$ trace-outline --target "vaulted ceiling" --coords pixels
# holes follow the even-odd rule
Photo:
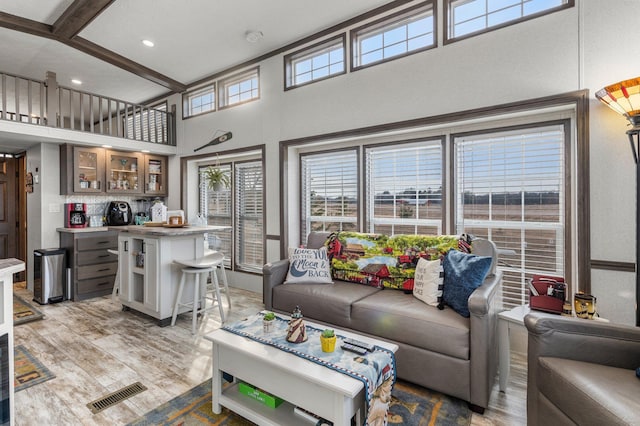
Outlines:
[[[189,85],[254,58],[276,51],[295,42],[390,3],[405,4],[409,0],[323,0],[40,0],[10,0],[0,2],[0,72],[44,81],[46,71],[56,72],[59,85],[72,87],[71,79],[81,80],[80,90],[138,103],[172,92],[181,92]],[[261,31],[264,37],[253,44],[246,40],[246,34],[252,31]],[[151,48],[141,44],[146,38],[156,45]]]

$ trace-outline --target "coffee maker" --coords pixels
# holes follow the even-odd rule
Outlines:
[[[65,228],[85,228],[87,225],[87,208],[85,203],[65,203]]]

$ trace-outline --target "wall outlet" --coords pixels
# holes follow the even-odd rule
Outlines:
[[[59,213],[61,210],[60,204],[56,203],[50,203],[49,206],[49,212],[52,213]]]

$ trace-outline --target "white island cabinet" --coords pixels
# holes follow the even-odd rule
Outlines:
[[[214,227],[192,227],[176,228],[133,226],[109,227],[119,231],[118,239],[118,263],[120,284],[119,299],[125,309],[133,309],[158,319],[160,326],[170,325],[173,307],[181,274],[181,266],[174,263],[175,260],[190,260],[202,257],[204,252],[204,234],[218,229]],[[183,292],[183,300],[188,300],[193,297],[192,289],[187,285]],[[181,313],[189,308],[182,308]]]

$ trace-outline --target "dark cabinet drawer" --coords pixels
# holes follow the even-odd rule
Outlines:
[[[108,263],[84,266],[80,266],[76,268],[77,272],[76,278],[78,281],[93,278],[102,277],[110,275],[115,275],[117,271],[118,265],[117,261],[112,263]]]
[[[93,236],[85,238],[77,238],[77,250],[80,251],[93,250],[113,248],[117,248],[117,233],[112,233],[114,234],[108,233],[110,234],[99,236]]]
[[[103,250],[97,250],[81,252],[77,252],[77,265],[79,266],[96,264],[103,263],[118,262],[118,256],[107,252],[107,248]]]
[[[83,295],[96,292],[101,292],[106,294],[112,291],[115,278],[115,275],[110,275],[108,276],[90,279],[80,280],[77,283],[77,295]]]

